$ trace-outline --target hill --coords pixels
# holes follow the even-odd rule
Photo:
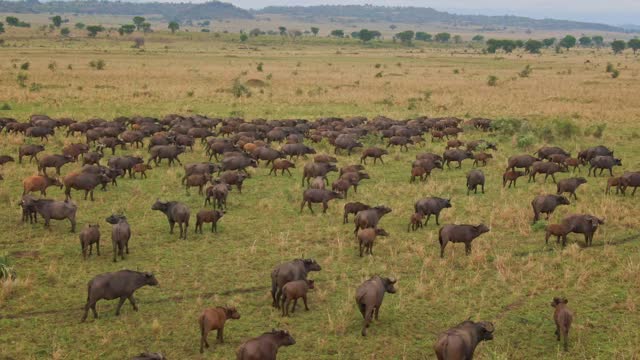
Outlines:
[[[277,14],[309,20],[323,18],[335,19],[342,18],[348,18],[376,22],[380,21],[413,24],[420,24],[437,23],[455,26],[475,26],[491,28],[502,27],[513,27],[540,30],[569,30],[578,29],[613,32],[625,32],[624,28],[603,24],[550,19],[535,19],[517,16],[458,15],[436,10],[432,8],[414,7],[392,7],[361,5],[337,5],[335,6],[321,6],[267,7],[256,12],[260,14]]]
[[[97,1],[93,0],[85,1],[62,1],[42,2],[36,1],[0,1],[0,12],[5,13],[70,13],[104,15],[140,15],[157,14],[171,20],[229,19],[250,19],[254,16],[246,10],[236,7],[231,4],[215,1],[198,4],[184,3],[136,2]]]

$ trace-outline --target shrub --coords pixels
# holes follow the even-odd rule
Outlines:
[[[459,74],[460,72],[460,70],[458,69],[454,69],[453,72],[453,74]]]
[[[543,220],[540,220],[532,224],[531,229],[535,232],[546,230],[547,222]]]
[[[28,75],[24,73],[18,73],[16,79],[16,80],[20,86],[21,87],[26,87],[26,82],[28,79]]]
[[[20,69],[25,71],[29,70],[30,64],[29,62],[25,62],[20,65]]]
[[[559,137],[564,138],[570,138],[576,136],[580,130],[578,126],[572,121],[568,119],[561,119],[554,121],[554,125],[556,133]]]
[[[8,103],[4,103],[1,107],[0,105],[0,110],[10,110],[12,109],[10,105]]]
[[[232,93],[235,97],[239,98],[243,96],[250,97],[251,93],[249,89],[243,84],[241,82],[239,78],[236,78],[233,83],[231,91]]]
[[[620,74],[619,70],[615,69],[611,72],[611,77],[615,79],[615,78],[619,77]]]
[[[524,150],[530,149],[533,144],[534,144],[536,140],[533,134],[529,134],[518,136],[517,141],[517,147]]]
[[[54,61],[53,61],[48,64],[48,69],[51,71],[55,71],[57,67],[57,63]]]
[[[94,60],[90,61],[89,66],[97,70],[102,70],[105,68],[106,64],[105,60],[99,59],[98,60]]]
[[[594,137],[600,139],[603,135],[603,133],[606,128],[607,124],[597,124],[595,125],[590,127],[585,131],[585,135],[590,135]]]
[[[491,74],[488,78],[487,83],[488,86],[497,86],[497,84],[498,78],[496,76],[492,75]]]
[[[516,134],[520,132],[523,126],[523,121],[519,119],[505,118],[507,119],[499,119],[495,120],[491,123],[491,127],[493,131],[506,135],[512,135]]]
[[[257,71],[259,72],[263,72],[263,64],[261,61],[257,66]]]
[[[14,279],[16,278],[16,274],[15,270],[10,264],[9,260],[7,256],[4,256],[0,257],[0,280]]]
[[[379,72],[373,77],[377,78],[381,78],[383,77],[383,73],[381,72]]]
[[[606,72],[609,73],[613,72],[614,69],[615,71],[614,65],[611,63],[607,63],[606,68]]]
[[[535,132],[539,139],[540,139],[545,142],[550,143],[554,141],[555,137],[553,131],[549,126],[546,125],[544,126],[537,127]]]
[[[193,97],[194,93],[194,91],[192,90],[188,91],[187,92],[187,97]]]
[[[529,76],[533,71],[530,66],[530,65],[526,65],[526,66],[518,75],[522,78],[530,77]]]

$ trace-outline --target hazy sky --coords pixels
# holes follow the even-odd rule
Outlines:
[[[504,15],[505,14],[527,16],[538,18],[549,18],[566,19],[599,22],[614,24],[640,24],[640,0],[431,0],[427,1],[409,0],[295,0],[222,0],[243,8],[252,8],[257,9],[272,5],[309,5],[332,4],[342,5],[349,4],[366,4],[392,6],[407,6],[430,7],[440,10],[464,14]]]

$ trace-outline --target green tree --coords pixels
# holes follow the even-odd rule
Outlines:
[[[380,39],[382,35],[382,33],[376,30],[371,30],[370,32],[373,37],[373,38]]]
[[[70,29],[66,27],[65,27],[61,29],[60,30],[60,34],[65,37],[69,36],[70,34]]]
[[[453,40],[455,44],[459,44],[462,43],[462,37],[459,35],[454,35],[453,38]]]
[[[624,51],[626,47],[626,43],[622,40],[616,40],[611,43],[611,47],[615,55],[623,52]]]
[[[242,42],[246,42],[248,39],[248,35],[244,32],[240,34],[240,41]]]
[[[388,27],[392,30],[394,30],[398,27],[397,26],[393,24]]]
[[[134,23],[137,30],[140,31],[142,28],[142,24],[147,20],[143,17],[139,16],[135,16],[133,19],[133,23]]]
[[[283,26],[281,26],[277,29],[279,29],[279,32],[281,36],[285,36],[287,33],[287,28]]]
[[[0,22],[0,34],[4,33],[5,31],[4,27],[4,23]]]
[[[541,41],[537,40],[529,39],[529,40],[525,42],[525,50],[530,53],[533,54],[538,54],[540,53],[540,49],[543,47],[543,43]]]
[[[566,35],[561,41],[560,39],[559,46],[564,48],[567,49],[567,50],[576,46],[577,41],[575,37],[571,35]]]
[[[331,31],[331,36],[339,38],[343,38],[344,36],[345,35],[343,30],[337,29]]]
[[[435,41],[439,42],[444,43],[448,42],[450,40],[451,36],[449,33],[443,32],[444,33],[439,33],[435,35]]]
[[[180,27],[177,21],[171,21],[168,25],[168,27],[171,31],[173,33],[179,29]]]
[[[556,38],[545,38],[547,39],[543,39],[542,42],[544,46],[544,47],[548,48],[554,45],[556,41]]]
[[[592,42],[598,47],[602,47],[604,44],[604,39],[602,36],[598,35],[592,37]]]
[[[514,44],[516,48],[520,48],[524,47],[525,44],[524,41],[520,40],[516,40],[515,39]]]
[[[20,21],[19,20],[17,17],[12,16],[8,16],[5,18],[7,25],[16,27],[19,26]]]
[[[145,33],[148,33],[152,31],[151,27],[151,23],[147,22],[144,22],[141,27],[142,27],[142,31]]]
[[[631,49],[633,50],[634,54],[640,49],[640,39],[636,38],[629,40],[627,46]]]
[[[320,29],[317,27],[311,27],[310,29],[314,36],[317,36],[319,32]]]
[[[477,42],[483,42],[484,40],[484,36],[480,35],[475,35],[472,39],[472,41]]]
[[[361,29],[358,35],[358,38],[362,41],[366,43],[374,38],[374,34],[370,31],[367,29]]]
[[[432,39],[432,35],[425,32],[416,32],[415,37],[416,40],[421,41],[431,41]]]
[[[592,38],[587,36],[581,36],[578,41],[582,47],[588,47],[592,45]]]
[[[80,22],[79,22],[75,24],[75,28],[78,29],[80,29],[81,30],[85,28],[85,24]]]
[[[59,28],[61,25],[63,21],[62,17],[58,15],[57,15],[51,18],[51,20],[53,25],[57,28]]]
[[[102,32],[106,29],[100,25],[93,25],[89,26],[86,26],[86,30],[88,31],[88,36],[91,37],[96,37],[96,35],[100,32]]]
[[[415,35],[413,31],[409,30],[398,33],[394,36],[404,44],[409,46]]]
[[[121,35],[128,34],[132,34],[136,29],[136,25],[132,24],[124,24],[126,25],[122,25],[118,30],[118,31],[120,34]]]

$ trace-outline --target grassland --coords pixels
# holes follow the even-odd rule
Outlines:
[[[469,317],[495,322],[495,339],[478,347],[478,359],[635,359],[640,355],[639,318],[640,291],[639,216],[638,198],[604,195],[605,178],[592,178],[578,193],[580,200],[555,211],[553,222],[570,213],[585,212],[607,217],[591,248],[582,248],[582,237],[571,236],[567,249],[544,245],[541,226],[531,227],[530,200],[537,194],[556,191],[554,184],[520,182],[517,189],[503,190],[500,178],[508,155],[532,151],[546,142],[536,135],[528,149],[517,148],[519,134],[469,132],[462,134],[462,140],[484,138],[499,142],[499,150],[487,168],[487,194],[466,197],[463,176],[472,166],[435,173],[426,184],[408,184],[410,162],[418,151],[443,152],[444,144],[430,142],[407,153],[392,151],[385,164],[366,167],[371,176],[349,200],[390,206],[394,211],[380,223],[392,235],[377,242],[373,257],[358,258],[351,225],[341,225],[342,201],[333,202],[327,215],[299,214],[301,169],[306,160],[299,160],[293,177],[269,177],[264,166],[254,170],[241,195],[234,191],[217,235],[190,235],[187,241],[169,235],[165,217],[149,208],[157,197],[186,202],[194,213],[202,207],[203,198],[181,187],[182,168],[162,166],[151,171],[148,180],[122,179],[116,188],[96,193],[96,202],[83,201],[76,192],[79,228],[89,223],[101,223],[104,255],[83,262],[76,234],[69,234],[68,222],[54,222],[50,230],[20,223],[21,179],[36,172],[35,164],[8,164],[2,170],[0,224],[0,251],[9,255],[19,275],[16,281],[2,283],[0,294],[0,359],[123,359],[146,349],[164,352],[169,359],[230,359],[239,343],[273,327],[289,328],[298,343],[281,351],[281,359],[432,359],[431,345],[439,332]],[[24,119],[35,113],[78,119],[137,115],[162,116],[171,113],[275,119],[382,115],[402,119],[420,115],[524,119],[531,134],[546,126],[555,133],[554,120],[571,120],[580,130],[565,139],[556,133],[554,142],[572,152],[601,143],[613,148],[625,166],[614,171],[638,170],[640,62],[629,53],[616,57],[603,50],[573,50],[567,53],[485,55],[475,48],[403,48],[396,45],[370,49],[349,41],[306,40],[295,43],[266,38],[241,44],[228,35],[159,33],[148,36],[144,50],[132,49],[130,38],[66,39],[28,34],[7,34],[0,52],[0,104],[10,105],[0,116]],[[114,317],[114,302],[100,302],[100,319],[79,325],[86,294],[86,283],[93,275],[125,268],[153,271],[162,285],[137,292],[140,312],[134,313],[126,304],[120,317]],[[313,275],[318,287],[310,296],[311,311],[284,318],[270,306],[269,273],[275,264],[301,256],[316,258],[324,270]],[[405,232],[415,199],[431,195],[452,197],[454,208],[443,211],[442,223],[487,223],[492,231],[475,241],[472,255],[465,258],[462,246],[448,246],[445,258],[440,260],[436,225],[414,233]],[[361,318],[352,299],[358,283],[377,273],[399,277],[399,293],[386,297],[379,322],[374,324],[367,339],[360,337]],[[243,319],[227,324],[225,344],[199,356],[196,318],[204,307],[234,303]],[[576,314],[569,353],[563,353],[554,339],[550,300],[559,294],[567,297]],[[110,261],[110,228],[103,218],[119,210],[128,216],[133,229],[130,257],[115,264]],[[18,145],[30,140],[1,134],[0,154],[16,155]],[[251,96],[236,97],[232,91],[236,78],[239,84],[258,78],[265,86],[250,88]],[[65,144],[84,140],[58,135],[47,144],[47,153],[57,152]],[[201,145],[181,158],[184,163],[203,160]],[[584,134],[597,124],[607,124],[602,139]],[[608,61],[621,71],[616,80],[604,71]],[[358,156],[339,155],[340,166],[358,162]],[[91,68],[88,62],[101,59],[107,63],[103,71]],[[526,79],[517,75],[528,64],[534,70]],[[334,151],[326,142],[315,146],[319,153]],[[15,80],[20,72],[27,75],[24,88]],[[50,189],[51,198],[64,198],[60,189]],[[117,150],[146,157],[146,150]],[[498,78],[497,86],[486,85],[490,74]],[[366,145],[382,145],[378,139],[368,137]],[[76,163],[62,170],[66,174],[80,167]],[[29,70],[19,70],[28,61]]]

